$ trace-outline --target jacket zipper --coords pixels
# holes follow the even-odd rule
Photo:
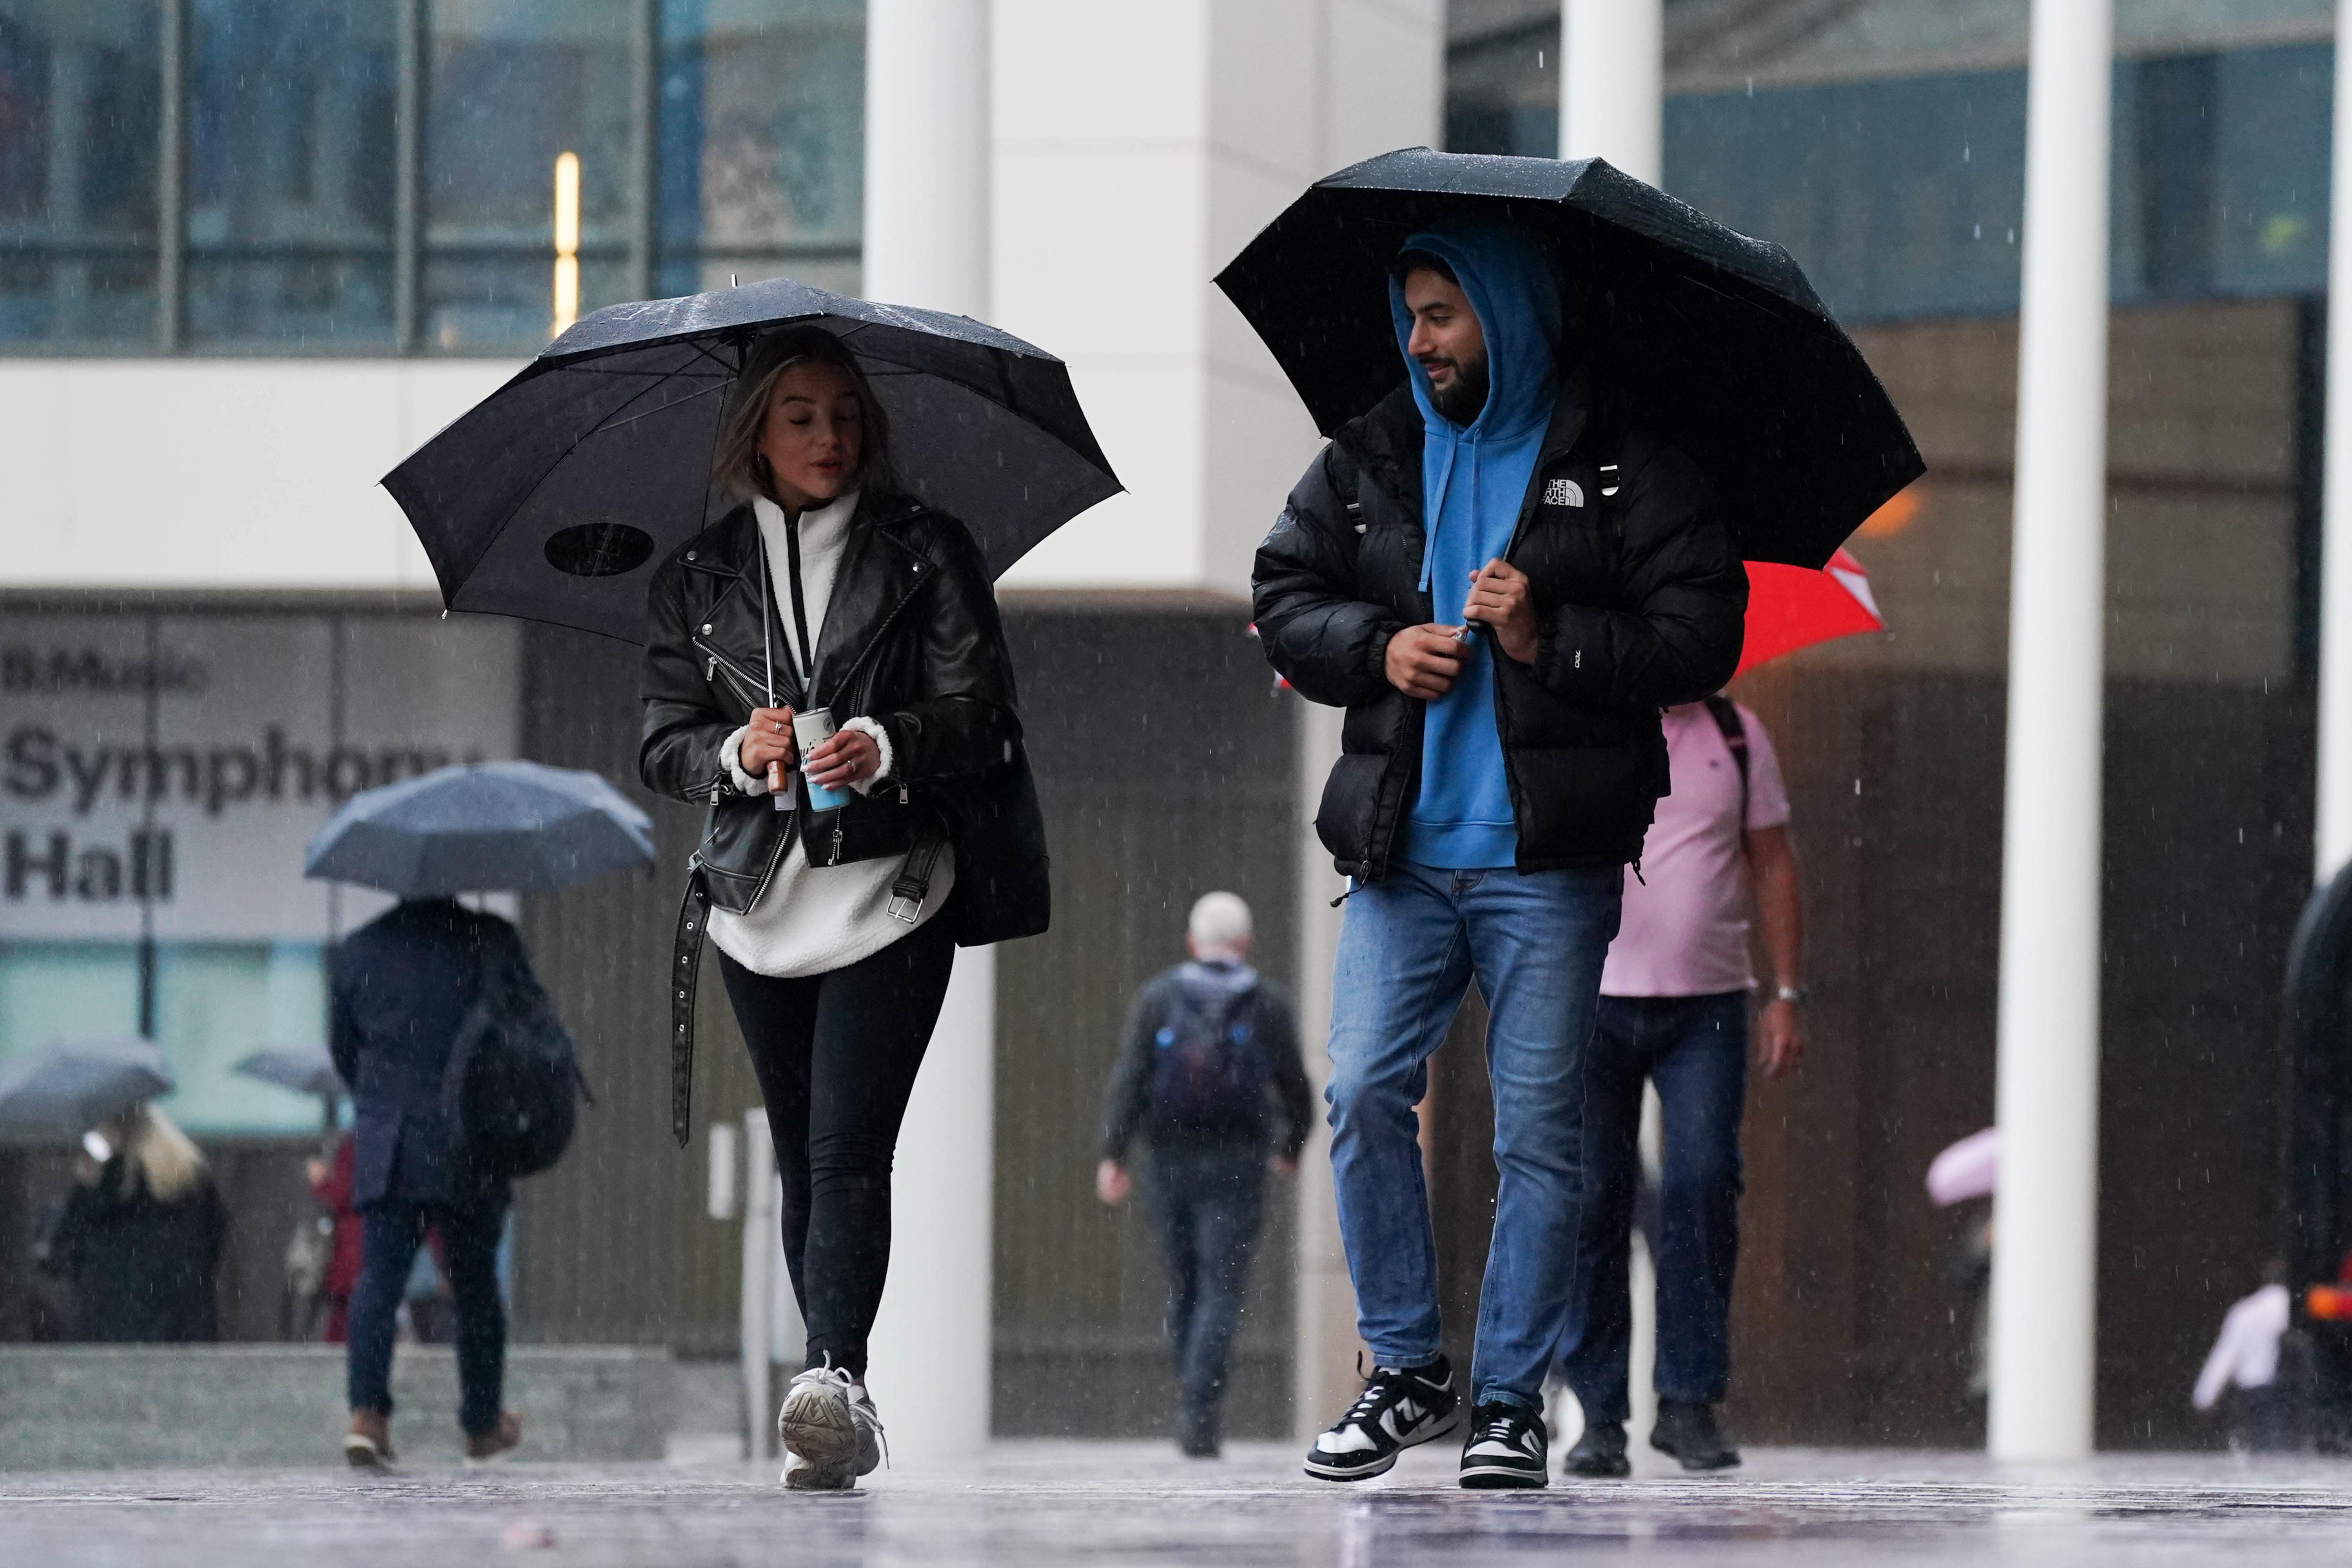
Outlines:
[[[698,637],[694,639],[694,645],[707,655],[709,670],[714,677],[719,670],[724,669],[731,678],[729,684],[738,697],[755,709],[766,705],[760,698],[761,686],[753,680],[750,672]]]

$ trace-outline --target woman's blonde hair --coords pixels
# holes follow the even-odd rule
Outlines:
[[[202,1179],[205,1160],[198,1147],[159,1110],[142,1102],[107,1120],[100,1131],[124,1161],[127,1176],[161,1202],[173,1202],[187,1193]]]
[[[786,372],[803,363],[823,363],[843,371],[850,383],[860,407],[859,462],[849,482],[853,489],[891,484],[888,419],[860,364],[836,336],[821,327],[803,325],[772,330],[751,342],[723,412],[713,455],[713,477],[723,489],[738,500],[776,499],[759,445],[775,383]]]

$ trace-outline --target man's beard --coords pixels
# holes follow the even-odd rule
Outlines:
[[[1465,427],[1476,420],[1487,398],[1489,388],[1488,367],[1486,357],[1482,355],[1469,362],[1454,362],[1456,373],[1449,385],[1443,390],[1432,384],[1432,402],[1440,415],[1456,426]]]

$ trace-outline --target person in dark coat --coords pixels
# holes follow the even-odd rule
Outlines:
[[[1245,963],[1255,936],[1250,907],[1235,894],[1219,891],[1202,896],[1191,910],[1186,942],[1191,961],[1156,975],[1137,994],[1109,1089],[1097,1194],[1108,1205],[1122,1204],[1130,1193],[1129,1148],[1139,1134],[1150,1143],[1144,1185],[1162,1244],[1169,1293],[1165,1326],[1181,1389],[1180,1447],[1188,1457],[1214,1458],[1220,1450],[1220,1416],[1230,1344],[1238,1325],[1267,1164],[1291,1174],[1311,1129],[1312,1103],[1288,997]]]
[[[1309,1475],[1349,1481],[1386,1472],[1402,1448],[1459,1429],[1465,1403],[1442,1349],[1435,1257],[1416,1133],[1427,1066],[1474,975],[1486,1002],[1499,1189],[1471,1373],[1461,1484],[1474,1488],[1548,1485],[1542,1387],[1574,1290],[1581,1185],[1581,1064],[1596,1016],[1601,966],[1620,919],[1622,868],[1638,858],[1669,769],[1659,710],[1713,693],[1731,676],[1741,648],[1747,578],[1709,484],[1696,464],[1626,414],[1586,350],[1602,299],[1570,307],[1559,259],[1543,237],[1500,221],[1452,218],[1406,239],[1391,266],[1391,309],[1407,384],[1338,433],[1293,490],[1255,562],[1254,617],[1271,664],[1307,700],[1347,709],[1341,748],[1315,818],[1318,837],[1351,885],[1335,963],[1329,1100],[1337,1209],[1373,1373],[1365,1391],[1309,1450]]]
[[[354,1095],[351,1197],[362,1219],[362,1263],[348,1315],[348,1398],[353,1415],[344,1451],[352,1466],[375,1468],[391,1463],[389,1375],[399,1307],[417,1248],[430,1226],[440,1237],[457,1318],[457,1351],[461,1393],[459,1417],[469,1459],[493,1459],[520,1442],[520,1418],[501,1407],[506,1317],[498,1287],[496,1258],[511,1184],[472,1168],[445,1111],[443,1072],[476,998],[496,976],[537,986],[520,937],[509,921],[445,898],[405,900],[345,938],[332,957],[331,1049],[337,1070]]]
[[[47,1239],[46,1267],[67,1280],[71,1291],[64,1338],[87,1342],[200,1342],[218,1339],[215,1278],[226,1230],[225,1208],[199,1150],[152,1106],[137,1105],[110,1120],[97,1131],[111,1152],[102,1163],[84,1157],[78,1162],[78,1179]]]

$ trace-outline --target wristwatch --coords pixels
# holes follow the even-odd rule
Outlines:
[[[1802,1006],[1807,999],[1807,989],[1801,985],[1777,984],[1773,991],[1772,999],[1777,1002],[1785,1002]]]

